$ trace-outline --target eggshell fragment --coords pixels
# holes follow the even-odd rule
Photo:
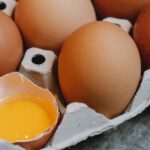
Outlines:
[[[56,125],[58,122],[59,117],[59,113],[56,101],[56,99],[48,90],[44,89],[41,88],[34,84],[19,73],[15,72],[6,75],[0,78],[0,98],[1,100],[5,100],[4,98],[8,96],[12,96],[21,93],[32,95],[36,95],[37,96],[45,99],[45,101],[37,101],[37,103],[43,107],[47,113],[53,117],[53,125],[46,131],[40,135],[38,135],[35,139],[24,141],[17,141],[13,144],[17,144],[27,149],[28,150],[35,150],[39,149],[45,145],[49,139],[53,132],[56,127]],[[51,109],[53,109],[53,112],[55,112],[56,116],[54,116],[54,114],[55,113],[51,114]]]
[[[21,36],[19,31],[16,25],[11,18],[2,12],[0,12],[0,76],[5,74],[8,73],[12,72],[16,70],[22,58],[23,54],[23,46]]]

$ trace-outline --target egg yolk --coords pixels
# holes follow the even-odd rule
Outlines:
[[[0,102],[0,138],[3,139],[4,139],[10,142],[14,142],[22,140],[29,140],[34,138],[43,132],[47,129],[52,125],[52,121],[51,121],[49,116],[47,112],[43,110],[43,108],[38,104],[32,101],[33,99],[38,101],[41,98],[34,96],[22,94],[19,95],[8,97]]]

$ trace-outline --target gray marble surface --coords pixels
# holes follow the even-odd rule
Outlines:
[[[124,123],[115,129],[112,130],[106,133],[89,139],[83,142],[82,142],[75,146],[67,149],[65,150],[150,150],[150,108],[148,108],[148,109],[138,116]]]

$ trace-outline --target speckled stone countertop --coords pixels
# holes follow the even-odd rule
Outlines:
[[[115,129],[112,130],[106,133],[89,139],[83,142],[82,142],[75,146],[67,149],[65,150],[150,150],[150,109],[149,107],[146,111],[134,118],[124,123]]]

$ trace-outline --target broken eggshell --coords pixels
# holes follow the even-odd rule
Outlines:
[[[15,72],[6,75],[0,78],[0,98],[1,100],[5,100],[5,97],[16,95],[21,93],[26,94],[35,95],[44,99],[46,100],[42,101],[36,101],[36,103],[43,107],[46,112],[47,110],[47,112],[49,116],[53,116],[53,123],[51,127],[41,134],[36,136],[36,138],[29,140],[17,141],[14,143],[11,144],[17,144],[25,148],[27,149],[25,150],[35,150],[39,149],[45,145],[48,141],[57,125],[59,117],[59,113],[58,108],[56,101],[56,99],[47,89],[43,89],[34,84],[29,80],[22,75],[22,74]],[[55,112],[56,116],[55,117],[53,112]],[[54,111],[51,111],[52,110]]]

